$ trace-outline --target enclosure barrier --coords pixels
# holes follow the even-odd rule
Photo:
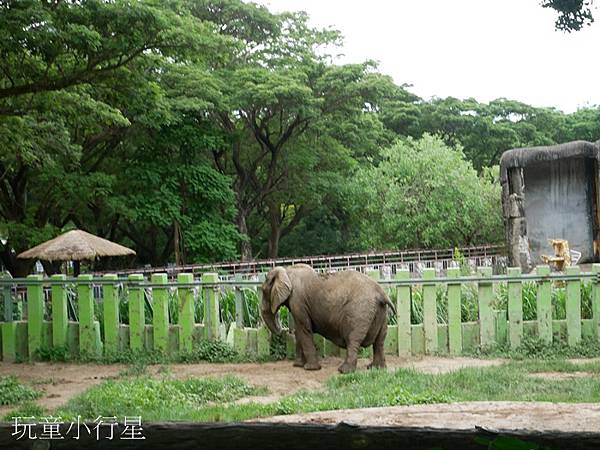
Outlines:
[[[271,336],[258,317],[263,274],[253,279],[244,279],[238,274],[234,280],[220,280],[216,273],[205,273],[199,278],[184,272],[175,282],[169,281],[166,274],[153,274],[150,281],[139,274],[132,274],[125,278],[110,274],[95,278],[87,274],[72,279],[59,274],[46,279],[38,275],[17,279],[0,279],[2,317],[0,338],[2,361],[15,361],[40,358],[49,352],[61,350],[72,356],[93,357],[116,354],[129,350],[134,352],[153,351],[174,356],[193,352],[199,341],[226,341],[242,354],[268,356],[271,350]],[[458,355],[464,351],[501,345],[518,348],[526,335],[536,336],[544,342],[562,342],[575,347],[586,337],[600,343],[600,264],[594,264],[590,273],[580,273],[579,267],[570,267],[565,274],[550,273],[549,266],[540,266],[535,273],[525,275],[517,268],[509,268],[507,275],[493,275],[490,267],[479,267],[477,275],[462,276],[459,268],[450,268],[444,278],[436,277],[436,269],[425,269],[421,278],[411,278],[409,270],[398,270],[394,279],[378,281],[396,304],[397,314],[390,318],[385,346],[386,353],[403,356],[436,353]],[[322,356],[343,355],[344,350],[315,334],[315,345]],[[293,333],[285,333],[286,356],[293,358],[295,349]],[[287,330],[294,330],[291,316],[286,319]],[[368,275],[379,280],[379,272],[373,271]]]
[[[281,265],[307,264],[319,271],[332,271],[353,269],[359,271],[388,266],[394,274],[398,268],[407,267],[413,274],[418,273],[424,268],[431,267],[446,270],[458,255],[476,266],[481,265],[488,265],[506,267],[505,247],[501,245],[480,245],[482,246],[459,247],[440,249],[418,249],[395,251],[383,251],[356,253],[339,255],[318,255],[299,257],[286,257],[240,262],[226,262],[199,264],[192,264],[119,270],[119,275],[140,274],[149,276],[155,273],[167,273],[170,278],[174,278],[180,273],[189,273],[200,274],[206,272],[217,272],[221,274],[256,274]]]

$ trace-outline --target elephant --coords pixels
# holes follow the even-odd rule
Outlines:
[[[288,267],[275,267],[267,275],[262,287],[261,315],[266,325],[274,335],[282,332],[277,310],[283,305],[287,306],[293,317],[295,325],[296,355],[294,366],[310,370],[317,370],[321,368],[313,340],[313,333],[318,333],[340,347],[347,349],[345,360],[337,370],[341,373],[349,373],[356,370],[359,347],[373,346],[373,359],[368,368],[385,368],[384,343],[387,331],[387,309],[388,305],[395,313],[395,308],[384,291],[377,282],[362,273],[350,270],[329,274],[319,274],[309,266],[304,264],[298,264]]]

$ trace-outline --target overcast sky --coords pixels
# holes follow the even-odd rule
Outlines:
[[[554,31],[555,11],[539,7],[540,0],[253,0],[275,12],[303,10],[309,14],[312,25],[320,27],[330,26],[341,31],[345,38],[342,62],[359,62],[372,58],[380,63],[380,71],[393,77],[397,84],[408,83],[413,85],[412,92],[425,98],[432,96],[466,98],[470,97],[485,102],[501,97],[518,100],[536,106],[553,106],[566,112],[575,111],[578,107],[600,105],[600,10],[596,9],[597,23],[578,32],[566,33]]]

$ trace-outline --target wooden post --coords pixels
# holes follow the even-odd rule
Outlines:
[[[219,340],[220,313],[219,308],[219,297],[214,286],[204,287],[203,285],[204,297],[204,324],[207,331],[207,338],[210,340]],[[217,273],[206,273],[202,275],[202,283],[216,283],[219,281]]]
[[[538,335],[541,341],[548,343],[552,343],[552,318],[551,295],[551,283],[549,279],[538,282],[537,299],[537,313]],[[547,265],[541,265],[536,268],[537,275],[542,276],[546,276],[550,275],[550,267]]]
[[[94,314],[94,303],[93,288],[91,283],[93,275],[85,274],[77,277],[79,282],[77,286],[79,311],[79,343],[81,356],[98,356],[98,351],[96,337]]]
[[[567,281],[566,294],[566,309],[567,331],[567,342],[569,346],[574,346],[580,343],[581,339],[581,280],[574,280],[572,281]],[[568,275],[579,275],[580,271],[578,266],[572,266],[567,268],[566,273]]]
[[[156,286],[152,288],[153,310],[153,348],[163,354],[167,352],[169,339],[169,315],[168,304],[169,294],[167,285],[168,281],[167,274],[153,274],[150,281],[154,284],[166,285],[158,287]]]
[[[452,355],[460,355],[462,352],[462,333],[461,310],[461,286],[460,282],[452,282],[451,278],[458,278],[460,274],[460,268],[449,268],[447,271],[447,277],[449,278],[447,290],[448,304],[448,331],[449,353]]]
[[[489,267],[480,267],[479,272],[483,278],[489,278],[491,279],[478,282],[478,302],[479,310],[480,342],[481,348],[488,348],[494,345],[495,341],[495,324],[494,313],[492,309],[493,296],[492,269]]]
[[[179,313],[179,350],[182,352],[191,352],[193,349],[193,335],[195,324],[195,310],[194,293],[193,288],[187,287],[178,287]],[[177,282],[181,284],[189,284],[194,282],[193,273],[180,273],[177,277]],[[203,287],[203,292],[208,289]]]
[[[28,323],[27,327],[28,331],[28,346],[29,358],[33,359],[37,357],[36,353],[41,349],[42,345],[43,322],[44,316],[44,309],[43,287],[41,283],[27,286],[27,299]],[[42,275],[29,275],[26,279],[33,281],[42,280]]]
[[[257,345],[257,355],[264,357],[270,355],[270,350],[271,334],[269,330],[265,326],[263,323],[261,323],[256,333]],[[262,301],[262,290],[259,285],[257,288],[258,304],[260,308]],[[266,277],[266,273],[260,273],[258,276],[258,281],[262,283]]]
[[[509,336],[510,348],[514,350],[521,345],[523,334],[523,310],[522,287],[522,281],[508,281],[508,309],[509,331]],[[509,277],[520,277],[521,273],[521,267],[514,267],[512,268],[508,268],[507,273]]]
[[[423,272],[423,279],[432,281],[423,285],[423,327],[425,339],[425,354],[431,354],[438,351],[438,335],[437,312],[436,285],[434,281],[436,276],[436,272],[434,268],[426,268]]]
[[[594,335],[597,341],[600,341],[600,277],[600,264],[596,263],[592,265],[592,271],[595,276],[594,280],[592,282],[592,315],[594,331]]]
[[[410,356],[412,348],[411,325],[411,287],[408,285],[397,286],[397,302],[396,306],[397,310],[397,322],[398,326],[397,330],[398,336],[398,356]],[[396,273],[396,280],[408,280],[410,277],[410,273],[408,269],[399,269]]]
[[[103,300],[104,330],[104,348],[106,354],[116,354],[119,350],[119,302],[117,286],[117,274],[104,274],[103,279],[112,282],[109,284],[102,284]]]
[[[2,358],[3,362],[15,362],[17,358],[17,322],[13,321],[14,322],[8,322],[0,323],[1,328],[2,354]]]
[[[260,326],[257,331],[257,355],[260,357],[265,357],[270,354],[271,334],[269,330],[264,326]]]
[[[2,287],[2,292],[4,308],[4,322],[12,322],[14,319],[14,311],[11,290],[11,285],[6,285]],[[0,278],[6,279],[10,279],[12,278],[10,274],[7,273]]]
[[[141,352],[144,348],[144,335],[145,321],[144,298],[144,291],[142,287],[135,284],[143,281],[144,279],[142,274],[130,274],[127,279],[133,283],[128,290],[128,302],[129,314],[130,350],[137,352]]]
[[[66,275],[58,274],[51,277],[52,281],[57,282],[51,285],[52,317],[52,344],[54,348],[66,348],[68,324],[67,301],[67,295],[64,283],[66,279]]]

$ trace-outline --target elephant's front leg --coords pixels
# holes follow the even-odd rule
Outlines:
[[[295,339],[295,359],[293,365],[295,367],[304,367],[304,366],[306,362],[302,348],[300,344],[300,341],[296,334]]]
[[[313,339],[312,332],[305,329],[298,324],[296,330],[296,345],[297,353],[299,347],[304,359],[304,369],[309,370],[319,370],[321,367],[318,361],[317,353]]]

